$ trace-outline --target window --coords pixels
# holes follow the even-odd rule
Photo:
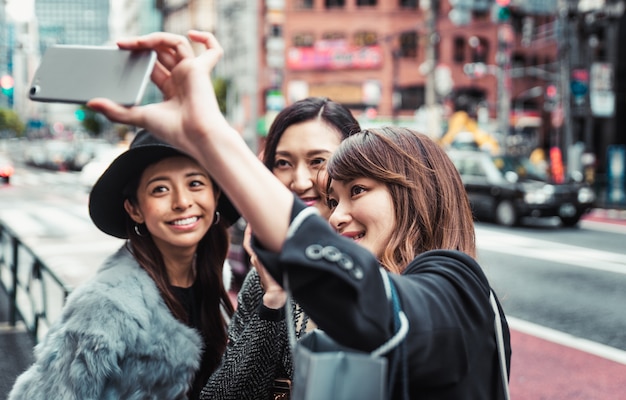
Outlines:
[[[332,41],[337,40],[341,40],[345,39],[345,33],[341,32],[326,32],[322,34],[322,39],[325,40]]]
[[[378,38],[376,32],[371,32],[363,31],[361,32],[357,32],[354,36],[354,44],[361,47],[364,46],[373,46],[378,44]]]
[[[296,47],[313,47],[314,43],[314,35],[311,33],[302,33],[294,35],[293,40],[293,45]]]
[[[314,0],[296,0],[295,3],[295,8],[298,9],[313,9],[314,4]]]
[[[377,0],[357,0],[357,6],[376,6],[377,4]]]
[[[274,24],[273,23],[270,27],[270,37],[282,37],[282,25]]]
[[[401,33],[399,40],[400,41],[401,57],[410,58],[417,58],[418,40],[418,35],[416,31],[412,31],[410,32],[405,32]]]
[[[418,5],[418,0],[399,0],[399,4],[400,8],[403,8],[416,9]]]
[[[425,104],[425,91],[424,86],[406,86],[398,88],[397,92],[398,92],[400,96],[400,100],[399,109],[404,110],[415,110]]]
[[[455,37],[454,40],[453,55],[453,59],[455,63],[464,63],[465,61],[465,44],[466,42],[464,37]]]
[[[470,51],[470,56],[471,62],[476,63],[487,63],[487,60],[489,52],[489,42],[485,39],[481,37],[473,36],[469,39]]]
[[[325,7],[328,8],[344,8],[345,6],[345,0],[325,0]]]

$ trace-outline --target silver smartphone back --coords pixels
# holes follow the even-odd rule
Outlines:
[[[140,103],[148,83],[156,58],[156,53],[152,50],[132,51],[106,46],[55,45],[47,49],[33,78],[29,93],[29,98],[34,101],[84,104],[95,97],[104,97],[126,106],[132,106]]]

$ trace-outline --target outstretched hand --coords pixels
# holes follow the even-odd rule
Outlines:
[[[157,60],[151,76],[152,80],[162,93],[164,98],[163,102],[127,108],[104,98],[91,99],[86,105],[103,114],[110,120],[145,128],[161,139],[191,153],[198,147],[197,143],[203,139],[202,132],[229,129],[228,124],[219,109],[210,77],[211,72],[223,53],[222,47],[210,32],[189,31],[188,35],[190,40],[183,36],[164,32],[160,32],[118,41],[118,47],[132,50],[141,49],[151,49],[157,51]],[[205,50],[196,56],[189,40],[204,45]]]
[[[103,98],[92,99],[86,104],[92,109],[103,114],[112,121],[144,128],[160,139],[185,152],[200,163],[262,239],[263,244],[269,251],[280,251],[290,222],[290,211],[293,205],[293,195],[256,157],[238,132],[230,126],[220,110],[211,80],[211,72],[224,52],[216,38],[209,32],[189,31],[188,38],[176,34],[161,32],[119,41],[118,46],[124,49],[149,49],[157,51],[157,60],[151,78],[163,94],[164,100],[159,103],[130,107],[125,107]],[[204,50],[195,56],[190,40],[203,45]],[[259,193],[263,194],[264,201],[259,202]]]

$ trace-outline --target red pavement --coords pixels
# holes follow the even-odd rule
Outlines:
[[[512,360],[511,367],[510,390],[512,400],[613,400],[626,399],[626,365],[564,346],[529,335],[511,330]]]

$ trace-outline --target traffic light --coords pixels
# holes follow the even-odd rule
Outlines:
[[[558,103],[558,87],[554,84],[550,84],[545,88],[544,101],[544,110],[549,112],[554,110]]]
[[[511,6],[511,0],[495,0],[494,6],[492,10],[492,20],[495,22],[500,23],[508,21],[511,15],[510,4]]]
[[[0,79],[0,87],[3,94],[10,97],[13,95],[14,85],[14,80],[12,76],[8,75],[3,75]]]
[[[78,121],[83,121],[85,118],[86,114],[84,110],[79,108],[74,112],[75,116]]]

